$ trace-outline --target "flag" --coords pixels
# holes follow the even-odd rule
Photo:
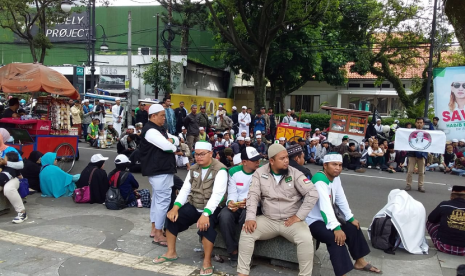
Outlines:
[[[418,129],[412,129],[400,128],[396,131],[394,147],[395,150],[410,151],[416,151],[434,153],[438,153],[443,154],[445,150],[446,139],[446,135],[443,131]]]

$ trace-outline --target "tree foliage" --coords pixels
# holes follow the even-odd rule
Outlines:
[[[171,94],[179,85],[180,65],[179,63],[171,63],[171,72],[169,69],[169,61],[165,56],[163,59],[159,60],[152,58],[152,61],[143,72],[137,71],[134,72],[136,76],[144,80],[144,85],[149,85],[158,93],[158,91],[163,91],[167,95]],[[159,98],[157,93],[154,98]]]
[[[463,51],[465,51],[465,1],[461,0],[443,0],[445,12],[450,22],[454,28],[456,37],[460,44]]]
[[[28,44],[34,62],[43,63],[46,54],[46,50],[52,48],[50,41],[46,36],[46,28],[63,21],[68,15],[61,10],[61,0],[0,0],[0,27],[11,30],[17,36]]]
[[[205,6],[199,2],[191,0],[156,0],[166,9],[168,9],[171,2],[172,12],[179,14],[179,18],[173,17],[171,20],[172,30],[177,34],[181,36],[181,55],[188,55],[188,50],[190,46],[190,30],[195,26],[199,28],[204,29],[208,16],[207,10]],[[162,21],[166,24],[170,23],[169,22],[168,14],[164,11],[163,14]]]

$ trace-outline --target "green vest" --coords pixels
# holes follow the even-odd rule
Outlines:
[[[87,140],[92,139],[88,136],[90,135],[94,137],[98,136],[99,130],[99,126],[97,125],[93,125],[93,123],[92,123],[89,125],[90,131],[88,134]]]
[[[202,168],[198,164],[192,165],[190,171],[190,175],[191,191],[188,197],[188,202],[196,208],[196,209],[203,210],[205,207],[212,194],[213,189],[213,185],[217,174],[221,169],[226,169],[226,167],[220,162],[215,159],[212,159],[212,163],[209,167],[204,179],[202,181]],[[195,174],[198,177],[194,177]]]

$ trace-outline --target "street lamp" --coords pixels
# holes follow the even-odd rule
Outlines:
[[[61,9],[66,13],[70,12],[72,7],[72,2],[68,0],[63,0],[61,4]]]
[[[103,32],[103,34],[101,38],[103,41],[101,47],[100,45],[100,50],[104,52],[108,51],[109,47],[106,43],[106,41],[107,37],[104,29],[102,25],[101,24],[97,24],[97,26],[100,26]]]

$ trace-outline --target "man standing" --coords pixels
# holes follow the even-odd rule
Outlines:
[[[82,114],[82,110],[81,103],[78,101],[76,101],[74,105],[70,108],[73,125],[73,127],[79,128],[78,129],[78,135],[80,138],[81,132],[82,120],[81,118]]]
[[[410,151],[407,153],[408,161],[408,167],[407,180],[406,178],[407,184],[405,190],[410,192],[412,181],[412,175],[414,171],[417,165],[418,171],[418,190],[424,194],[425,190],[423,186],[424,184],[425,165],[425,161],[427,158],[427,152]],[[416,129],[419,130],[423,129],[424,121],[423,117],[417,117],[415,123]]]
[[[239,115],[238,113],[239,129],[239,130],[241,133],[241,135],[243,131],[246,131],[246,137],[249,137],[249,126],[251,122],[251,119],[250,114],[247,113],[247,108],[246,106],[242,106],[242,111]]]
[[[284,123],[291,124],[289,123],[293,121],[293,117],[291,115],[291,109],[287,109],[286,114],[286,116],[284,117],[282,122]]]
[[[275,114],[274,116],[273,110],[274,109],[270,108],[268,110],[269,123],[270,121],[269,130],[270,128],[269,140],[272,142],[274,142],[275,137],[276,133],[276,127],[277,129],[275,118]]]
[[[201,106],[200,109],[201,112],[200,113],[198,119],[199,117],[199,126],[204,128],[206,132],[210,129],[210,123],[207,113],[206,115],[206,110],[205,106]]]
[[[191,111],[184,120],[184,126],[186,127],[187,131],[187,145],[188,145],[191,152],[193,151],[193,147],[195,143],[199,140],[199,129],[197,109],[197,105],[193,104],[192,106],[191,104]],[[189,157],[191,162],[193,161],[192,157]]]
[[[318,193],[311,181],[301,172],[289,165],[288,153],[282,145],[272,144],[267,152],[271,162],[254,171],[246,202],[246,220],[241,233],[239,244],[238,275],[249,275],[251,260],[256,240],[265,240],[280,235],[297,245],[297,254],[299,262],[300,275],[307,276],[312,275],[313,261],[313,246],[312,237],[304,220],[317,202],[318,198]],[[256,213],[259,202],[261,206],[263,215],[258,217]]]
[[[175,113],[173,109],[171,107],[171,99],[169,98],[164,98],[163,101],[165,106],[166,120],[166,128],[170,134],[175,135],[176,133],[176,122]]]
[[[261,107],[260,111],[261,115],[261,116],[265,121],[265,134],[269,133],[270,129],[270,119],[268,115],[267,113],[266,115],[266,109],[265,107]]]
[[[83,136],[86,141],[87,139],[88,131],[88,128],[92,121],[92,116],[93,112],[91,108],[89,106],[89,100],[87,99],[86,98],[83,102],[83,113],[82,124]]]
[[[237,112],[237,108],[238,107],[234,106],[232,108],[232,113],[231,118],[233,122],[233,128],[232,128],[236,134],[239,133],[239,127],[238,129],[239,123],[238,117],[239,113]]]
[[[124,109],[121,105],[121,100],[118,96],[115,100],[116,104],[112,107],[112,114],[113,122],[113,126],[118,133],[118,135],[121,135],[122,128],[122,124],[124,113]]]
[[[212,157],[212,151],[211,144],[206,142],[197,142],[195,145],[195,156],[197,163],[192,166],[176,199],[172,209],[168,212],[167,217],[166,235],[168,242],[168,251],[152,261],[156,264],[160,264],[166,262],[170,262],[178,259],[176,248],[176,241],[179,233],[188,229],[192,224],[196,224],[202,243],[204,250],[204,258],[202,266],[200,270],[200,275],[213,275],[213,267],[211,261],[211,256],[214,244],[217,234],[215,228],[220,210],[218,206],[226,193],[228,180],[228,174],[225,166],[221,163]]]
[[[136,115],[135,114],[135,119],[136,123],[142,123],[144,126],[148,121],[148,113],[146,109],[146,107],[144,103],[140,103],[139,108]],[[129,122],[128,123],[129,125]]]
[[[150,236],[153,237],[153,242],[162,246],[166,246],[166,239],[163,235],[162,231],[169,206],[170,205],[174,174],[177,172],[176,165],[175,153],[180,140],[176,137],[167,133],[163,127],[165,119],[165,110],[161,104],[153,104],[149,109],[149,120],[142,130],[140,149],[140,157],[142,168],[142,175],[147,176],[152,187],[152,198],[150,214],[152,225]]]
[[[230,256],[230,265],[236,268],[238,259],[238,241],[236,237],[236,224],[241,226],[244,224],[246,216],[246,201],[249,189],[252,179],[252,174],[259,168],[261,156],[259,154],[253,147],[247,147],[240,154],[242,162],[240,166],[233,167],[229,171],[228,191],[226,204],[228,208],[223,208],[218,216],[220,229],[227,247],[227,251]]]
[[[104,103],[106,102],[103,100],[99,100],[98,104],[94,107],[93,114],[93,118],[98,118],[100,123],[99,124],[99,129],[102,130],[105,123],[105,117],[106,113]]]
[[[433,120],[433,126],[434,130],[439,130],[439,126],[438,125],[439,119],[438,117],[434,117]]]
[[[218,110],[216,112],[216,118],[217,122],[218,122],[220,118],[220,114],[224,111],[225,111],[222,105],[221,104],[218,106]]]
[[[176,134],[181,133],[181,129],[184,124],[184,119],[185,119],[187,115],[187,111],[184,107],[184,103],[182,100],[179,105],[179,107],[174,110],[176,121]]]

